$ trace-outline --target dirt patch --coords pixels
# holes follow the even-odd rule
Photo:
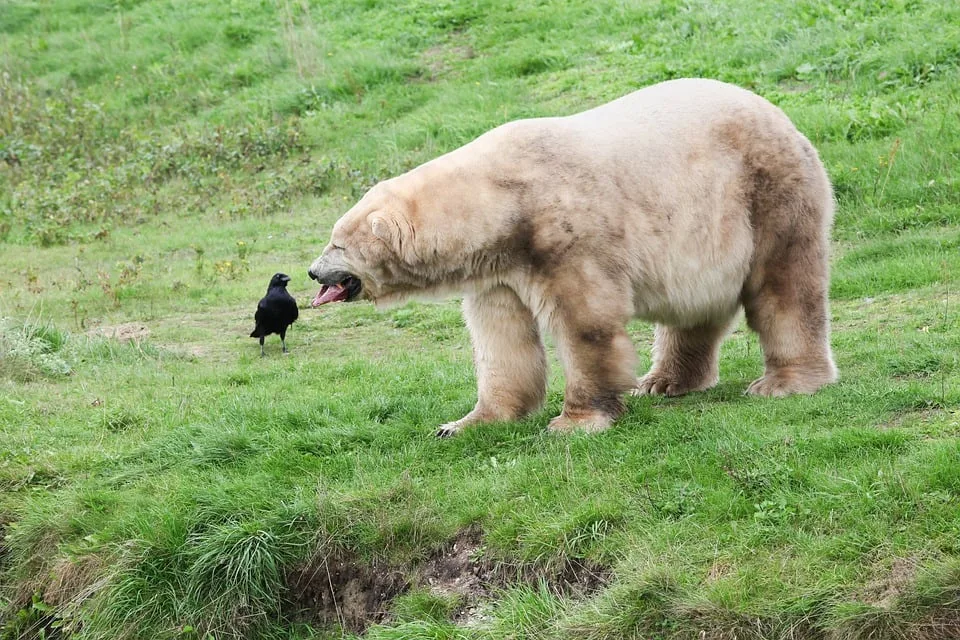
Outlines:
[[[569,559],[557,565],[542,566],[519,565],[490,558],[485,554],[481,532],[473,527],[461,532],[452,540],[436,552],[420,570],[420,582],[439,595],[457,595],[472,601],[491,597],[495,591],[516,584],[536,585],[543,579],[557,592],[572,596],[582,596],[590,594],[608,583],[610,573],[604,568]]]
[[[426,49],[421,55],[422,63],[429,73],[425,76],[431,81],[451,71],[451,62],[472,59],[476,57],[476,53],[472,46],[466,45],[459,45],[443,44]]]
[[[497,581],[494,569],[489,562],[485,562],[483,556],[482,538],[479,530],[469,529],[460,533],[449,543],[436,552],[420,571],[421,582],[436,594],[446,596],[453,595],[473,599],[489,596],[488,586]]]
[[[914,584],[919,565],[919,559],[915,557],[908,558],[898,558],[894,560],[889,571],[884,575],[866,584],[859,595],[859,599],[871,605],[884,609],[891,609],[896,603],[900,596]]]
[[[207,358],[212,354],[213,350],[209,345],[197,344],[177,344],[175,345],[159,345],[164,349],[179,356],[186,358],[199,359]]]
[[[433,553],[421,564],[405,568],[376,564],[365,564],[350,556],[342,555],[331,558],[319,557],[290,573],[287,578],[289,606],[293,619],[328,624],[337,624],[350,631],[360,633],[372,624],[388,620],[391,601],[414,586],[425,587],[437,595],[456,597],[461,603],[452,616],[452,621],[463,626],[472,626],[484,619],[485,603],[495,598],[497,591],[518,584],[537,585],[542,579],[556,592],[575,597],[588,595],[608,583],[610,573],[603,568],[570,560],[558,566],[541,568],[498,561],[486,555],[480,530],[472,527],[463,530]]]
[[[383,621],[387,617],[389,602],[409,588],[410,582],[403,572],[386,566],[366,565],[348,556],[316,559],[288,575],[287,584],[295,619],[328,625],[337,624],[345,629],[355,632],[362,632],[370,625]]]
[[[725,562],[721,561],[715,561],[710,567],[704,581],[707,584],[712,584],[722,579],[731,573],[733,570],[732,566]]]
[[[49,571],[50,581],[43,590],[43,600],[46,604],[61,607],[79,604],[91,596],[103,586],[105,563],[99,556],[90,555],[76,559],[63,558]]]
[[[127,342],[132,341],[139,342],[147,338],[150,334],[149,328],[145,325],[138,323],[125,323],[123,324],[98,327],[87,332],[87,336],[98,337],[117,340],[121,342]]]
[[[578,598],[586,597],[609,584],[611,577],[609,569],[595,564],[568,560],[558,571],[542,573],[534,572],[532,583],[536,583],[541,577],[545,578],[550,585],[561,594]]]
[[[460,626],[471,627],[482,623],[485,619],[483,601],[491,598],[494,587],[503,583],[503,576],[498,574],[495,564],[484,558],[484,552],[481,532],[474,527],[460,532],[452,541],[442,547],[430,557],[420,571],[419,583],[428,588],[434,594],[446,597],[453,596],[457,598],[460,604],[452,615],[452,621]]]

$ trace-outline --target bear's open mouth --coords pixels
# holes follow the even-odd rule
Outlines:
[[[350,301],[356,298],[362,287],[361,281],[357,278],[352,276],[347,276],[344,280],[336,284],[330,285],[324,285],[312,301],[311,306],[316,307],[329,303]]]

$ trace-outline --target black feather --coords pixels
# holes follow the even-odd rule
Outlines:
[[[281,341],[284,342],[287,329],[298,317],[299,312],[296,301],[286,290],[286,285],[290,280],[289,276],[278,272],[272,277],[265,296],[259,301],[255,315],[255,327],[249,337],[261,339],[267,335],[276,334],[281,335]]]

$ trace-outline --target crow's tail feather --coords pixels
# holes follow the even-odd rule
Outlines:
[[[251,333],[249,337],[254,338],[258,338],[260,335],[259,327],[256,327]]]

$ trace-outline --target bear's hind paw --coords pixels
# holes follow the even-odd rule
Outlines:
[[[562,414],[552,419],[548,426],[549,431],[556,433],[561,433],[568,434],[580,430],[587,433],[594,433],[606,430],[611,426],[614,419],[605,414],[597,412],[576,419],[572,418],[565,414]]]

